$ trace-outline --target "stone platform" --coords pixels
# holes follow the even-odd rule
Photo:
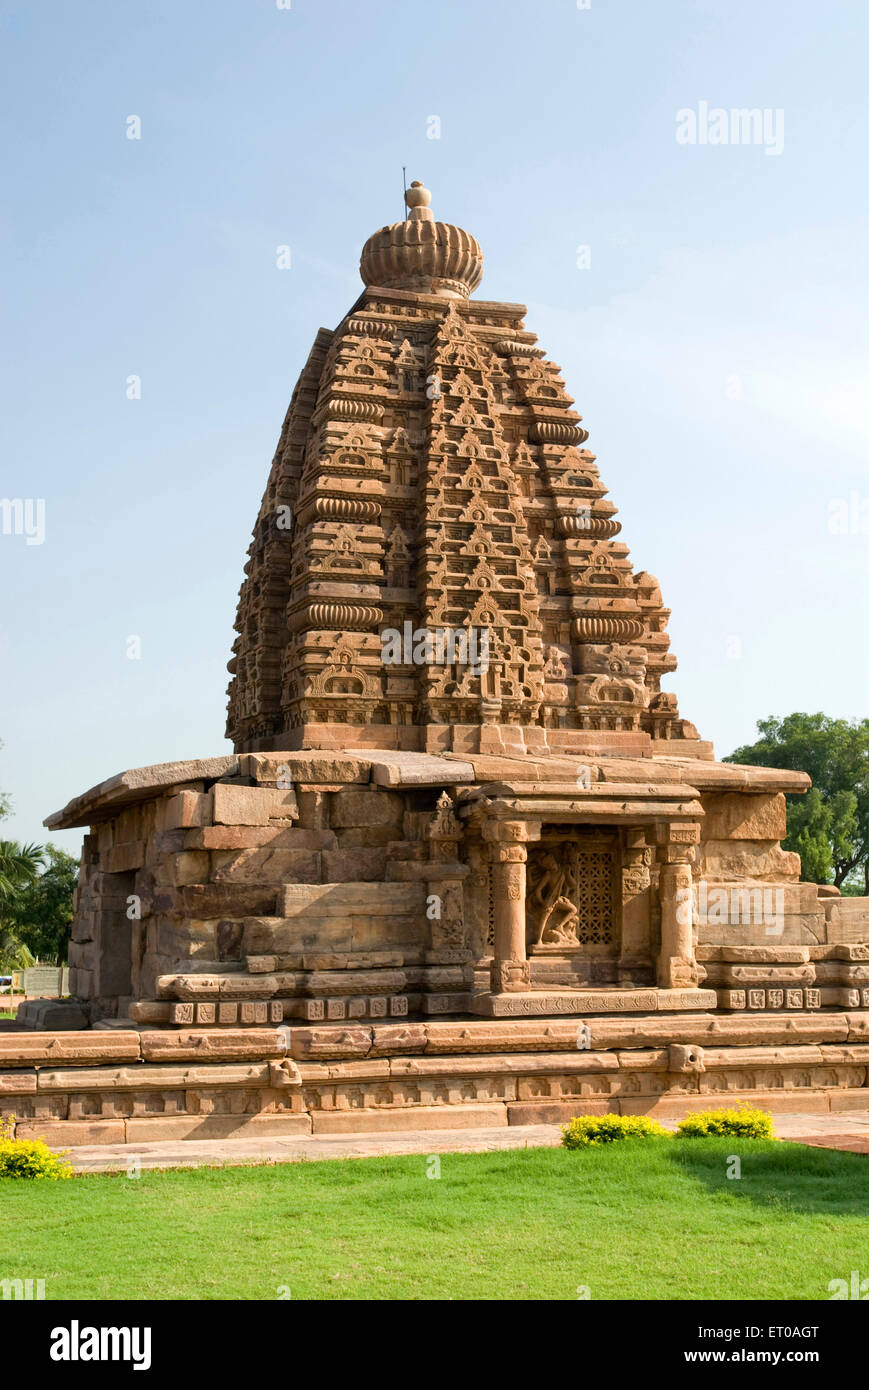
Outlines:
[[[557,1147],[561,1144],[561,1127],[553,1124],[515,1125],[505,1129],[477,1128],[431,1131],[424,1130],[393,1134],[359,1132],[343,1136],[311,1136],[201,1141],[135,1143],[131,1145],[74,1146],[67,1151],[68,1160],[77,1173],[129,1172],[133,1160],[141,1171],[181,1167],[254,1165],[409,1155],[497,1152],[528,1148]],[[775,1132],[780,1140],[869,1154],[869,1110],[820,1115],[789,1112],[776,1113]],[[675,1120],[663,1120],[664,1128],[675,1129]]]
[[[234,1030],[128,1030],[113,1028],[53,1034],[29,1032],[0,1036],[0,1110],[16,1116],[16,1134],[62,1145],[238,1139],[491,1128],[561,1123],[578,1114],[649,1114],[666,1118],[743,1099],[774,1112],[795,1110],[824,1115],[869,1108],[869,1019],[865,1013],[742,1017],[695,1014],[512,1020],[504,1019]]]

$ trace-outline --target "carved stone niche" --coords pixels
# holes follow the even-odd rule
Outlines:
[[[527,899],[527,948],[532,954],[571,953],[615,959],[619,954],[621,932],[620,905],[621,837],[617,829],[576,826],[569,827],[545,826],[539,843],[529,847]]]

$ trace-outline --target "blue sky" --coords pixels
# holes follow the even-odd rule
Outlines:
[[[867,9],[862,0],[661,0],[428,0],[210,0],[49,3],[0,10],[4,142],[2,252],[5,310],[0,497],[46,500],[44,543],[0,534],[1,788],[14,798],[2,834],[45,840],[41,819],[92,784],[127,767],[224,751],[225,669],[246,548],[291,390],[319,325],[334,326],[359,293],[358,250],[372,230],[401,216],[401,166],[432,188],[434,213],[475,233],[487,257],[480,297],[520,301],[581,411],[636,565],[660,577],[679,669],[670,680],[683,712],[723,754],[752,737],[757,718],[803,709],[866,716],[869,489],[866,461]],[[677,143],[677,112],[712,107],[782,111],[783,146]],[[141,377],[141,400],[126,399],[129,376]],[[291,269],[277,269],[276,249],[291,247]],[[141,140],[127,139],[128,116],[140,117]],[[141,639],[141,658],[127,658],[129,637]],[[79,831],[52,837],[74,851]]]

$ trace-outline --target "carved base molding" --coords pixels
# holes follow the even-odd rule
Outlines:
[[[841,1014],[740,1018],[691,1014],[660,1017],[423,1022],[341,1023],[295,1027],[287,1031],[96,1031],[56,1035],[31,1033],[0,1037],[0,1114],[16,1116],[16,1134],[60,1145],[134,1142],[162,1138],[217,1138],[248,1134],[338,1133],[560,1122],[582,1113],[660,1114],[666,1117],[745,1099],[769,1110],[825,1113],[846,1109],[869,1109],[869,1011]]]

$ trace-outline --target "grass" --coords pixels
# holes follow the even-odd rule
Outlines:
[[[586,1286],[592,1299],[829,1299],[829,1280],[869,1274],[869,1168],[863,1156],[784,1143],[730,1139],[624,1142],[575,1154],[557,1148],[439,1156],[441,1177],[426,1178],[433,1158],[420,1156],[188,1170],[144,1171],[138,1180],[121,1175],[87,1176],[60,1183],[1,1180],[0,1278],[46,1278],[46,1298],[105,1299],[577,1299]],[[741,1156],[742,1179],[727,1179],[728,1157]]]

